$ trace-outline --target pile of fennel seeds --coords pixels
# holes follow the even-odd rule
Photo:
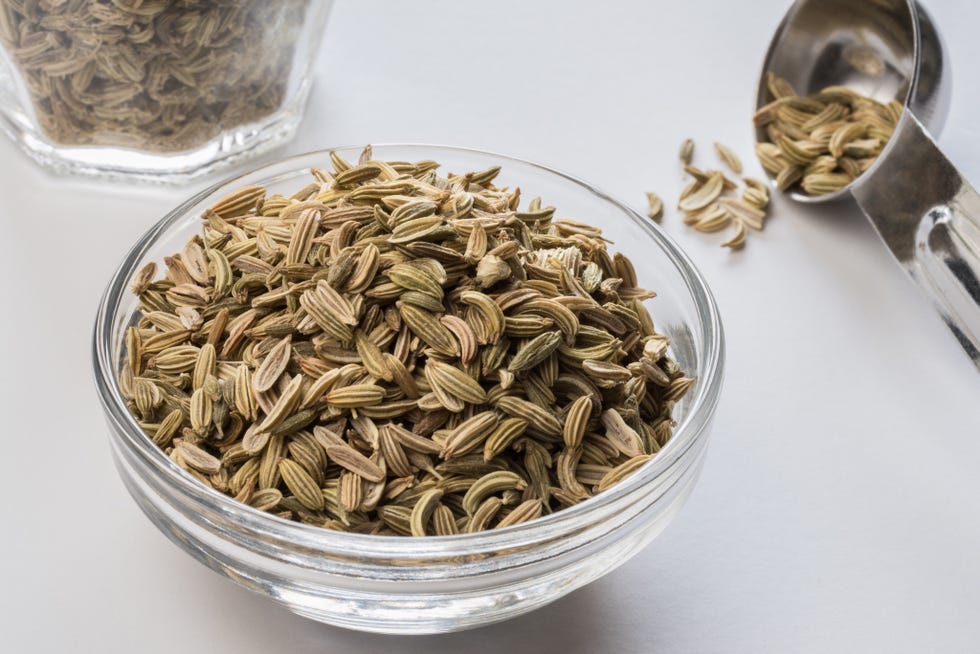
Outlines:
[[[280,517],[337,530],[384,535],[449,535],[517,524],[582,501],[622,480],[649,460],[672,437],[672,407],[694,383],[666,353],[669,339],[657,332],[643,302],[655,294],[639,287],[629,259],[609,252],[598,228],[555,216],[538,198],[519,209],[520,191],[494,186],[499,168],[442,177],[435,162],[381,162],[366,148],[355,165],[331,153],[332,171],[314,169],[312,182],[288,198],[255,186],[239,189],[204,212],[202,233],[165,261],[163,276],[149,263],[131,282],[140,301],[138,321],[126,333],[127,358],[119,380],[130,409],[147,435],[178,465],[207,486]]]
[[[799,191],[812,197],[836,192],[849,184],[871,167],[891,137],[903,111],[903,105],[895,99],[884,104],[844,86],[829,87],[809,96],[799,96],[787,81],[769,72],[766,78],[766,86],[770,102],[756,111],[752,121],[766,138],[756,144],[756,153],[762,166],[775,181],[779,191]]]

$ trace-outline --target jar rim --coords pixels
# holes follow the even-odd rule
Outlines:
[[[561,178],[597,196],[631,218],[659,247],[683,280],[696,308],[704,359],[703,370],[698,371],[699,382],[692,387],[691,406],[665,446],[641,468],[616,485],[580,503],[525,523],[496,530],[446,536],[417,538],[348,533],[290,521],[251,507],[205,486],[181,469],[148,438],[127,408],[112,361],[113,349],[120,345],[111,341],[121,300],[127,292],[129,282],[147,251],[193,208],[225,190],[247,184],[273,182],[310,169],[313,163],[327,158],[330,148],[292,156],[222,181],[198,193],[169,212],[138,240],[117,268],[100,301],[93,336],[93,359],[96,385],[104,411],[127,449],[153,468],[187,499],[227,516],[243,530],[323,552],[356,552],[360,560],[402,558],[415,560],[438,557],[476,555],[561,535],[564,531],[588,524],[611,505],[616,505],[666,473],[705,436],[706,428],[717,404],[723,379],[725,343],[719,311],[705,280],[689,258],[670,237],[631,208],[591,184],[564,172],[516,157],[466,147],[411,143],[373,144],[374,152],[395,149],[417,151],[422,158],[444,152],[519,164]],[[348,146],[331,150],[356,154],[362,147]]]

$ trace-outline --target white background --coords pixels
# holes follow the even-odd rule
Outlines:
[[[728,337],[727,379],[703,476],[684,512],[657,541],[616,572],[544,609],[504,624],[452,636],[397,638],[359,634],[306,621],[212,574],[166,540],[138,510],[115,475],[91,378],[90,333],[98,299],[121,255],[139,235],[192,190],[109,187],[48,177],[5,141],[0,141],[0,596],[0,651],[11,652],[472,652],[976,652],[980,646],[980,377],[916,288],[908,281],[857,209],[847,204],[804,209],[777,198],[768,228],[734,255],[718,247],[723,237],[689,232],[670,209],[663,224],[702,269],[719,301]],[[782,0],[747,2],[396,2],[340,0],[331,18],[306,121],[286,153],[368,142],[409,141],[458,144],[509,153],[575,173],[641,208],[644,190],[657,190],[671,203],[683,183],[676,159],[677,144],[688,135],[699,141],[698,163],[712,165],[711,140],[731,144],[757,175],[749,123],[756,78],[766,44],[787,3]],[[980,182],[979,2],[932,0],[928,3],[950,48],[954,80],[953,110],[940,143],[965,173]]]

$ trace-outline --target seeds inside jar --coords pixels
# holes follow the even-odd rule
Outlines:
[[[50,139],[60,144],[132,147],[153,152],[174,152],[198,147],[227,129],[259,120],[279,110],[285,100],[294,47],[306,13],[308,0],[240,0],[232,3],[215,0],[85,2],[0,0],[0,44],[7,50],[28,91],[40,127]]]

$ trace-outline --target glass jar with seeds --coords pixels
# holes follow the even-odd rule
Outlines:
[[[256,587],[305,616],[360,629],[409,633],[458,629],[505,617],[496,609],[504,597],[520,597],[506,615],[528,611],[614,568],[659,533],[691,489],[702,460],[708,426],[721,384],[722,336],[715,303],[691,262],[647,219],[585,184],[520,160],[454,148],[387,146],[376,150],[309,154],[254,172],[182,205],[137,245],[109,288],[96,327],[97,374],[118,466],[133,494],[157,522],[206,563]]]
[[[246,155],[255,154],[291,137],[300,121],[311,82],[311,65],[318,49],[332,0],[234,0],[230,2],[214,0],[0,0],[0,125],[36,162],[60,172],[174,182],[212,171]]]

